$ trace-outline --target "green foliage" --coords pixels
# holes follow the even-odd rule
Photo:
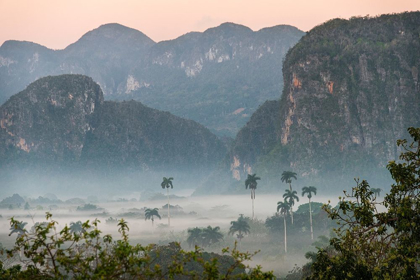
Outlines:
[[[315,202],[311,202],[311,206],[313,214],[317,214],[321,212],[322,211],[322,207],[324,204],[325,203]],[[309,203],[306,203],[299,205],[298,209],[295,212],[295,214],[305,214],[309,213]]]
[[[93,204],[86,204],[82,206],[78,206],[76,210],[79,211],[87,211],[102,210],[102,208],[100,208],[97,206]]]
[[[175,178],[169,177],[170,178],[163,177],[163,182],[162,180],[161,186],[163,189],[168,188],[166,189],[170,188],[168,187],[173,188],[173,185],[172,180]]]
[[[407,129],[414,141],[408,145],[407,140],[398,140],[397,144],[404,150],[400,157],[400,162],[391,161],[387,166],[395,182],[382,202],[378,201],[368,182],[356,180],[357,184],[352,190],[351,194],[345,193],[345,197],[341,198],[338,208],[332,208],[324,207],[330,218],[338,222],[340,227],[335,230],[337,237],[332,238],[330,242],[334,249],[333,254],[324,249],[319,250],[315,261],[312,266],[312,276],[308,279],[420,279],[420,137],[420,128],[412,128]]]
[[[191,229],[188,229],[188,235],[187,242],[190,247],[195,246],[207,247],[217,243],[219,242],[223,239],[223,235],[220,231],[220,227],[213,227],[209,226],[206,228],[200,228],[196,227]]]
[[[129,228],[126,221],[120,220],[118,224],[119,240],[114,240],[110,234],[102,236],[98,226],[99,220],[83,222],[80,234],[73,234],[68,226],[57,232],[57,222],[52,219],[52,214],[46,213],[46,224],[35,226],[34,232],[30,233],[26,232],[17,238],[14,249],[4,251],[9,257],[13,257],[16,253],[21,252],[25,257],[7,268],[0,259],[0,279],[7,279],[204,279],[272,279],[272,272],[262,272],[261,267],[251,268],[243,263],[250,260],[255,254],[239,252],[236,247],[223,249],[223,255],[202,252],[198,247],[193,251],[189,252],[183,251],[178,243],[172,243],[167,246],[159,246],[153,245],[143,246],[139,244],[131,245],[128,234]],[[11,218],[11,228],[18,228],[22,223]],[[244,272],[246,268],[250,269],[249,273]]]
[[[233,235],[237,232],[236,236],[239,240],[240,242],[245,236],[245,235],[250,233],[250,228],[249,223],[248,223],[246,218],[241,214],[237,221],[231,221],[231,226],[228,233],[229,235]]]

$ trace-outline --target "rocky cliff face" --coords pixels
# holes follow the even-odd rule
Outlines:
[[[277,113],[275,108],[266,111],[262,119],[271,119],[279,114],[278,126],[266,130],[264,126],[254,126],[252,120],[239,134],[233,147],[239,147],[252,140],[254,147],[247,152],[231,151],[230,164],[237,162],[249,166],[260,175],[274,178],[273,182],[278,182],[282,170],[294,170],[303,182],[316,182],[320,185],[326,184],[332,187],[345,179],[351,185],[351,178],[361,176],[374,177],[382,172],[386,173],[385,167],[388,161],[396,159],[400,152],[396,146],[397,139],[407,138],[406,129],[411,126],[420,126],[420,97],[419,86],[420,48],[420,12],[393,15],[386,15],[375,18],[354,18],[350,20],[332,20],[311,30],[287,55],[283,68],[285,85]],[[271,143],[275,134],[276,142],[271,149],[266,150],[264,141],[256,140],[257,135]],[[249,135],[246,140],[242,139],[245,132]],[[255,157],[253,150],[259,151]]]
[[[169,113],[149,108],[138,102],[104,102],[101,89],[91,78],[80,75],[62,75],[43,78],[29,85],[24,91],[11,97],[0,109],[0,163],[4,166],[16,166],[22,169],[26,166],[51,166],[70,165],[78,168],[93,167],[122,169],[132,167],[139,169],[169,168],[173,170],[184,168],[211,168],[225,156],[226,149],[222,142],[206,128],[192,121],[173,116]]]
[[[246,122],[257,107],[268,99],[277,99],[282,87],[281,63],[288,49],[296,43],[304,33],[292,26],[276,26],[255,32],[244,26],[231,23],[226,23],[201,33],[197,32],[189,33],[176,39],[156,43],[139,31],[116,24],[107,24],[87,33],[76,42],[65,49],[56,51],[28,42],[7,41],[0,48],[0,103],[4,102],[13,94],[22,90],[30,83],[43,76],[65,74],[81,74],[90,76],[100,85],[106,99],[119,100],[129,100],[134,99],[154,108],[169,111],[179,116],[194,120],[206,126],[216,133],[233,137]]]
[[[25,90],[9,99],[5,104],[0,107],[0,152],[2,156],[2,162],[18,157],[33,157],[48,161],[78,160],[81,156],[87,132],[92,129],[91,121],[97,109],[103,102],[103,96],[100,87],[89,77],[78,75],[63,75],[56,77],[48,77],[40,79],[28,86]],[[11,158],[4,155],[8,154]]]

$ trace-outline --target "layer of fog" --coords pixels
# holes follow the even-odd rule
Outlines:
[[[194,197],[189,196],[194,189],[171,189],[170,194],[186,197],[179,199],[172,199],[169,204],[182,206],[183,214],[175,213],[171,208],[171,227],[167,229],[167,209],[162,207],[167,204],[167,199],[148,201],[126,201],[132,197],[138,197],[139,194],[135,192],[130,194],[113,196],[111,201],[104,200],[92,203],[103,209],[91,212],[77,211],[79,205],[57,204],[58,209],[49,210],[49,205],[44,205],[42,210],[34,210],[35,205],[31,205],[31,210],[15,209],[17,210],[0,209],[0,213],[3,217],[0,221],[0,242],[6,247],[12,247],[17,235],[9,236],[10,230],[9,218],[13,216],[17,219],[28,223],[25,229],[30,230],[34,223],[45,221],[45,211],[53,213],[53,219],[58,221],[58,231],[72,222],[91,220],[98,218],[101,222],[98,228],[105,234],[112,234],[115,238],[119,238],[116,223],[109,224],[105,221],[110,217],[127,220],[130,229],[129,233],[131,242],[145,244],[153,243],[160,244],[167,244],[172,241],[182,242],[182,246],[188,249],[186,242],[188,229],[195,227],[219,226],[224,235],[224,239],[219,246],[207,249],[220,253],[222,247],[233,246],[235,241],[234,236],[228,236],[230,222],[236,220],[241,213],[250,218],[252,214],[252,207],[250,195],[229,195]],[[278,273],[284,273],[291,269],[295,263],[302,264],[306,262],[303,254],[289,254],[286,259],[282,255],[281,260],[277,258],[271,259],[266,256],[276,254],[280,256],[283,249],[279,244],[277,249],[271,245],[268,237],[255,236],[251,235],[243,243],[241,250],[250,251],[262,250],[254,258],[253,265],[260,264],[266,269],[274,270]],[[255,218],[264,222],[266,218],[275,214],[278,201],[283,201],[282,193],[268,195],[264,194],[259,195],[257,191],[255,202]],[[145,221],[142,208],[158,208],[162,219],[160,220],[156,218],[154,228],[150,220]],[[333,207],[338,203],[338,197],[334,196],[329,197],[319,194],[311,200],[326,203],[330,200]],[[307,203],[308,199],[300,196],[300,201],[294,205],[295,211],[300,204]],[[125,213],[138,213],[133,217]],[[127,198],[122,201],[114,201],[122,198]],[[162,190],[162,195],[167,193]],[[279,236],[280,241],[284,236]],[[86,197],[78,196],[83,198],[87,201]]]

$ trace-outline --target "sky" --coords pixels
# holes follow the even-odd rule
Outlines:
[[[349,18],[353,16],[374,16],[386,13],[395,13],[420,10],[420,0],[286,0],[70,0],[0,0],[0,45],[7,40],[21,40],[35,42],[53,49],[62,49],[76,41],[85,33],[103,24],[110,23],[119,23],[132,28],[138,29],[157,42],[176,38],[191,31],[203,31],[211,27],[217,26],[224,22],[233,22],[247,26],[254,30],[281,24],[289,24],[306,31],[332,18]]]

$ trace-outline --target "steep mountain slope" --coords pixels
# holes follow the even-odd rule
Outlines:
[[[78,160],[81,156],[87,132],[92,129],[92,120],[97,109],[103,102],[103,96],[100,87],[89,77],[77,75],[62,75],[64,76],[42,78],[31,84],[23,91],[11,97],[5,104],[0,107],[0,164],[18,164],[22,161],[31,160],[45,162],[58,162]]]
[[[137,99],[152,107],[169,111],[177,115],[195,120],[205,125],[217,133],[232,136],[243,126],[258,106],[267,100],[277,98],[282,88],[281,69],[282,61],[288,49],[296,43],[304,33],[291,26],[276,26],[255,32],[244,26],[231,23],[226,23],[214,28],[209,29],[202,33],[190,33],[173,40],[159,43],[152,48],[146,66],[142,65],[133,70],[132,77],[142,77],[138,82],[138,89],[132,91],[133,98]]]
[[[121,87],[126,86],[129,70],[137,65],[141,64],[148,50],[156,43],[140,31],[117,24],[104,24],[98,28],[88,32],[77,41],[60,52],[61,59],[58,71],[62,73],[74,73],[86,75],[92,77],[101,87],[105,95],[112,95],[121,91]]]
[[[351,186],[353,177],[369,178],[372,183],[380,185],[388,178],[385,167],[388,161],[397,159],[400,152],[397,148],[395,141],[409,137],[405,129],[411,126],[420,127],[420,93],[419,89],[420,49],[420,12],[414,12],[370,18],[366,17],[348,20],[336,19],[316,27],[301,39],[299,43],[288,52],[283,68],[285,85],[279,105],[255,112],[255,118],[268,119],[279,118],[276,125],[256,125],[252,120],[240,131],[231,151],[229,161],[225,163],[225,171],[232,166],[239,166],[233,170],[235,178],[239,175],[242,180],[247,171],[256,172],[272,187],[280,185],[280,176],[283,170],[291,170],[298,173],[298,185],[312,184],[322,188],[341,189],[342,185]]]
[[[296,43],[304,33],[294,27],[284,25],[267,28],[255,32],[244,26],[231,23],[226,23],[201,33],[197,32],[187,34],[176,39],[156,43],[139,31],[116,24],[107,24],[87,33],[76,42],[63,50],[54,51],[32,43],[25,42],[7,41],[0,48],[0,103],[4,102],[13,94],[23,89],[31,82],[43,76],[65,74],[81,74],[90,76],[100,85],[106,99],[119,100],[135,99],[155,108],[169,111],[179,116],[195,120],[221,135],[233,136],[246,122],[257,107],[268,99],[277,98],[282,87],[281,63],[288,49]]]
[[[175,170],[183,168],[197,169],[201,168],[210,168],[220,161],[225,154],[226,150],[222,142],[206,128],[192,121],[179,118],[168,113],[149,108],[135,101],[119,103],[113,102],[104,102],[101,89],[91,78],[80,75],[63,75],[43,78],[31,84],[25,90],[9,99],[0,109],[0,165],[5,166],[16,166],[22,169],[26,166],[59,165],[83,168],[88,167],[111,168],[145,168],[155,170],[159,168]]]

